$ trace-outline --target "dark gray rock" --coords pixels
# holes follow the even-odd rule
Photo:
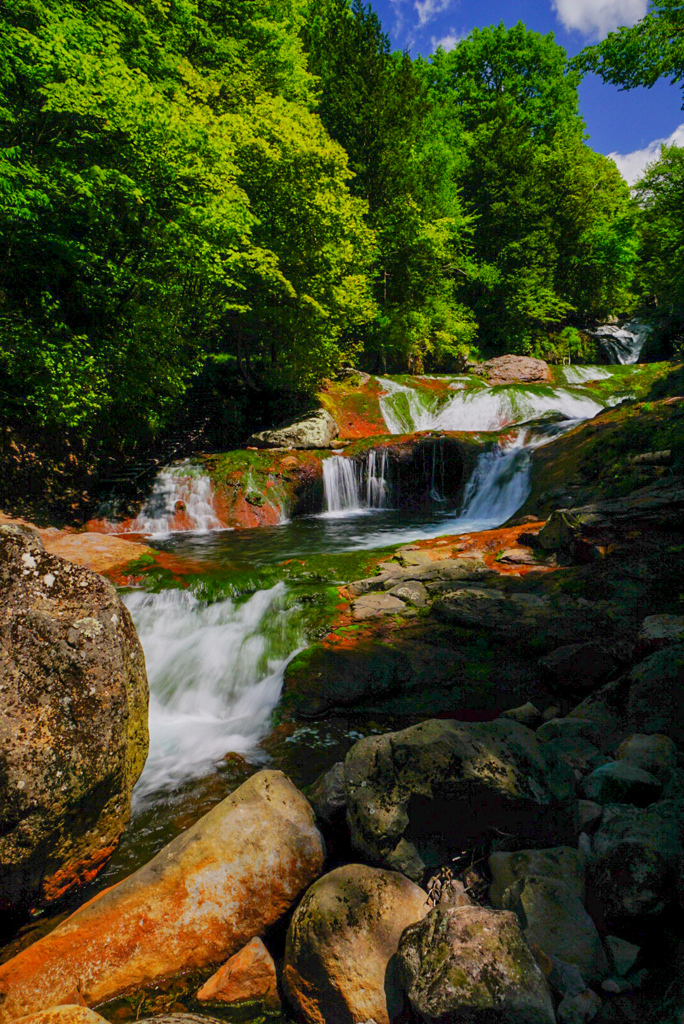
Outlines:
[[[402,935],[397,956],[400,975],[412,1012],[417,1020],[430,1024],[554,1024],[555,1018],[547,983],[524,938],[515,914],[478,907],[446,908],[437,907],[422,921],[407,928]]]
[[[582,783],[582,793],[585,798],[600,804],[628,803],[640,807],[645,807],[657,800],[662,790],[662,783],[651,774],[624,760],[619,760],[602,765],[585,778]]]
[[[347,819],[355,848],[371,861],[404,871],[417,880],[427,866],[443,864],[451,851],[495,828],[517,846],[555,845],[575,838],[577,805],[574,793],[574,776],[566,764],[551,757],[532,731],[513,722],[500,719],[490,723],[469,724],[432,719],[399,732],[364,738],[351,749],[345,761],[345,786],[347,798]]]
[[[682,817],[682,806],[671,801],[664,801],[644,809],[625,804],[605,805],[601,823],[593,838],[593,855],[588,874],[588,884],[593,904],[601,915],[609,921],[654,919],[676,899],[676,877],[684,853]]]

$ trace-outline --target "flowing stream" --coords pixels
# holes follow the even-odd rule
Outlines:
[[[611,402],[588,389],[585,382],[605,380],[610,370],[584,367],[566,370],[566,387],[488,387],[457,377],[439,393],[383,377],[381,407],[390,433],[420,430],[490,432],[458,505],[444,490],[443,452],[437,438],[432,449],[427,507],[410,512],[394,510],[387,449],[371,449],[362,460],[335,453],[323,461],[325,513],[284,522],[280,526],[240,531],[222,530],[212,505],[210,481],[191,462],[163,470],[135,524],[159,547],[191,562],[194,568],[183,584],[162,578],[148,590],[130,590],[124,595],[144,647],[151,690],[149,759],[134,794],[138,810],[194,778],[205,777],[230,753],[242,754],[255,764],[267,758],[258,744],[271,728],[288,661],[315,636],[340,585],[363,574],[365,553],[422,538],[496,528],[513,515],[528,496],[531,452],[580,420],[591,417]]]

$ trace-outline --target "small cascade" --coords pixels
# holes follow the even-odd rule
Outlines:
[[[361,462],[339,455],[332,456],[323,462],[323,478],[326,513],[330,515],[351,514],[366,510],[379,510],[387,507],[388,493],[388,486],[386,478],[388,458],[386,449],[372,449]]]
[[[431,430],[482,432],[498,431],[506,427],[553,414],[572,420],[591,418],[604,408],[588,393],[543,385],[531,386],[521,385],[489,387],[484,384],[469,389],[452,392],[445,400],[384,378],[377,378],[387,393],[380,398],[381,411],[390,432],[399,434]]]
[[[366,507],[370,509],[381,509],[387,507],[387,483],[386,479],[387,465],[387,449],[378,450],[374,449],[368,453],[365,467],[362,467],[362,477],[365,471],[366,487]]]
[[[530,491],[530,477],[531,457],[529,447],[525,447],[525,435],[522,431],[514,444],[507,448],[495,447],[480,454],[472,475],[466,486],[461,510],[458,519],[458,525],[477,524],[479,529],[498,527],[513,515],[525,501]]]
[[[324,492],[326,509],[329,514],[338,514],[342,512],[353,512],[362,510],[359,495],[359,481],[357,475],[357,467],[355,462],[340,455],[334,455],[323,461],[323,474]]]
[[[159,593],[134,592],[125,597],[144,650],[150,689],[150,754],[135,793],[137,802],[186,778],[202,776],[229,751],[251,753],[268,728],[272,711],[280,696],[285,665],[303,641],[296,607],[287,607],[285,584],[279,583],[270,589],[259,591],[240,604],[228,599],[210,603],[199,599],[189,590],[166,590]]]
[[[566,383],[570,385],[580,385],[595,381],[609,379],[612,375],[613,371],[603,366],[589,365],[573,365],[569,366],[564,366],[562,370]]]
[[[604,325],[591,332],[594,336],[598,338],[613,364],[631,365],[637,363],[646,342],[652,330],[650,326],[634,320],[619,327],[615,325]]]
[[[162,469],[155,479],[152,492],[145,502],[140,512],[129,528],[131,532],[141,533],[151,536],[158,536],[180,531],[193,531],[204,532],[223,528],[214,508],[212,481],[197,464],[187,461]]]
[[[442,503],[446,502],[445,489],[445,468],[444,447],[444,443],[437,443],[434,448],[432,453],[431,468],[431,482],[429,494],[431,502]],[[439,488],[437,482],[439,476]]]

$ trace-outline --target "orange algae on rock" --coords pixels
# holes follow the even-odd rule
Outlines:
[[[149,864],[91,901],[46,936],[0,967],[0,1024],[61,1002],[77,990],[90,1007],[185,974],[212,970],[281,917],[321,871],[326,853],[309,804],[281,772],[264,770],[248,780],[240,788],[162,850]]]

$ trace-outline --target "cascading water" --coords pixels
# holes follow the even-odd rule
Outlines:
[[[385,508],[387,503],[388,490],[386,478],[387,462],[387,451],[372,449],[364,460],[359,462],[341,455],[334,455],[323,461],[323,477],[326,511],[328,515],[338,515]]]
[[[223,528],[214,508],[212,481],[197,465],[188,461],[164,468],[155,479],[152,492],[146,501],[136,519],[131,523],[130,531],[153,536],[160,536],[175,532],[178,516],[182,516],[183,530],[209,531]]]
[[[505,427],[556,413],[569,420],[591,418],[603,409],[603,405],[589,395],[549,386],[530,387],[523,385],[488,387],[484,385],[467,390],[456,391],[441,403],[439,397],[384,378],[377,378],[386,393],[380,399],[381,411],[390,432],[398,434],[417,431],[436,430],[473,432],[498,431]]]
[[[635,320],[625,324],[621,328],[615,325],[604,325],[591,332],[599,340],[609,356],[611,363],[626,365],[631,365],[637,363],[646,342],[652,330],[650,326]]]
[[[241,604],[227,598],[211,603],[201,600],[189,590],[166,590],[159,593],[132,592],[124,597],[144,647],[150,690],[150,754],[135,793],[137,801],[177,783],[184,778],[203,775],[228,752],[251,753],[268,727],[270,715],[280,696],[285,664],[303,642],[296,607],[287,606],[285,586],[282,582],[268,590],[259,591]]]

